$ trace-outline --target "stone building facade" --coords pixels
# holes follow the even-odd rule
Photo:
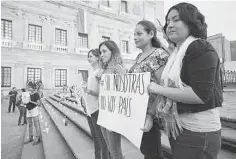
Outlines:
[[[50,90],[59,89],[64,84],[68,85],[79,84],[80,79],[79,70],[88,70],[89,66],[87,59],[87,52],[93,48],[97,48],[100,42],[109,39],[114,40],[120,47],[125,64],[127,68],[131,65],[138,53],[133,40],[133,33],[136,23],[141,20],[145,19],[153,21],[160,30],[159,21],[163,22],[164,18],[164,1],[127,1],[119,0],[115,1],[103,0],[93,1],[89,0],[85,1],[5,1],[1,2],[1,67],[1,87],[2,91],[7,91],[14,86],[18,88],[25,87],[26,82],[30,79],[34,81],[41,79],[44,84],[44,88]]]
[[[234,51],[234,41],[230,41],[222,34],[214,34],[216,35],[209,36],[207,39],[213,46],[218,54],[221,61],[221,67],[223,70],[236,71],[236,64]]]
[[[232,61],[236,61],[236,41],[232,41],[230,42],[231,50],[231,59]]]

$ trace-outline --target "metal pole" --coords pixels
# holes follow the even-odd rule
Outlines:
[[[223,90],[223,82],[222,69],[220,67],[220,77],[221,87],[222,92]]]

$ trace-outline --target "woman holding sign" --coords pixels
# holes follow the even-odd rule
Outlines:
[[[97,50],[91,49],[88,53],[88,61],[91,65],[93,69],[89,72],[89,76],[86,76],[84,80],[85,80],[87,80],[87,83],[84,81],[83,85],[84,91],[85,92],[84,97],[86,105],[86,109],[88,114],[92,118],[88,117],[88,121],[92,136],[94,141],[95,151],[95,159],[109,159],[109,153],[105,140],[101,131],[101,127],[97,124],[98,114],[98,106],[99,86],[99,82],[97,78],[96,77],[101,69],[100,54]]]
[[[101,78],[101,75],[104,74],[119,74],[126,73],[126,70],[123,65],[123,61],[121,57],[120,51],[117,45],[114,41],[109,40],[102,42],[99,46],[99,52],[101,53],[102,65],[102,69],[98,78]],[[123,157],[121,147],[121,135],[115,132],[108,130],[107,129],[102,127],[102,131],[107,144],[109,149],[110,153],[112,159],[123,159]]]
[[[180,3],[170,8],[166,16],[166,22],[164,29],[169,40],[175,44],[176,48],[170,57],[162,74],[163,85],[159,85],[155,83],[151,83],[148,87],[148,91],[152,93],[160,94],[177,102],[165,103],[163,107],[157,106],[161,118],[167,121],[171,120],[168,118],[179,113],[179,118],[177,118],[176,122],[181,124],[182,132],[176,137],[172,135],[169,137],[172,150],[173,159],[195,159],[199,158],[216,159],[221,146],[221,125],[218,107],[222,107],[222,95],[219,74],[220,61],[218,55],[212,45],[206,40],[207,36],[207,26],[205,22],[205,18],[194,5],[187,3]]]
[[[151,72],[151,81],[158,83],[159,81],[162,68],[165,65],[168,58],[168,54],[165,50],[161,48],[161,45],[159,41],[156,36],[156,28],[153,23],[149,21],[144,20],[137,23],[134,33],[134,40],[137,48],[141,49],[142,53],[137,56],[135,64],[130,68],[129,72],[132,73]],[[154,102],[156,98],[156,94],[150,94],[149,98],[148,105],[147,113],[145,123],[143,130],[144,132],[140,149],[144,155],[146,159],[162,159],[161,146],[161,133],[158,127],[157,121],[154,120],[155,114],[155,106]]]

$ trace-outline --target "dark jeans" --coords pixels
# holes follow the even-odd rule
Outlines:
[[[111,156],[111,159],[124,159],[123,157],[121,145],[121,136],[120,134],[109,130],[103,127],[101,127],[102,133],[108,147],[110,156]]]
[[[161,149],[161,132],[158,126],[157,121],[154,121],[153,126],[149,132],[147,132],[143,133],[143,136],[140,149],[142,153],[143,154],[145,159],[163,159],[163,157]]]
[[[91,113],[91,117],[87,117],[88,123],[91,131],[92,137],[94,141],[95,153],[95,159],[108,159],[110,158],[108,148],[106,144],[105,140],[101,131],[101,127],[97,124],[98,115],[98,111],[97,111],[92,114]]]
[[[27,122],[26,119],[26,107],[22,106],[18,106],[20,114],[19,117],[18,121],[18,125],[22,124],[21,123],[22,116],[24,119],[24,124],[28,123]]]
[[[11,100],[10,98],[9,103],[8,112],[12,111],[11,110],[11,106],[13,105],[13,112],[15,112],[15,108],[16,100]]]
[[[35,134],[35,138],[36,140],[41,137],[40,125],[39,120],[39,116],[34,116],[36,117],[29,117],[27,118],[29,126],[29,137],[32,137],[33,135],[34,132]]]
[[[220,151],[221,147],[221,131],[209,132],[193,132],[189,130],[185,129],[184,130],[184,131],[179,135],[175,141],[173,138],[169,138],[172,151],[172,158],[175,159],[217,159],[218,152]]]

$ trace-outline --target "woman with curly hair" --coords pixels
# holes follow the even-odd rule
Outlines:
[[[217,53],[211,44],[206,40],[207,36],[207,27],[204,16],[200,12],[194,5],[187,3],[180,3],[170,8],[166,16],[166,23],[164,27],[164,30],[168,38],[176,47],[169,59],[163,71],[162,76],[163,86],[152,82],[148,87],[149,92],[162,95],[172,100],[174,102],[166,103],[163,107],[159,105],[157,107],[157,111],[164,109],[166,111],[159,116],[167,122],[174,113],[178,113],[179,117],[175,123],[180,123],[183,130],[175,139],[173,136],[169,136],[173,159],[197,159],[201,158],[216,159],[221,146],[221,123],[218,108],[222,106],[222,101],[223,101],[219,75],[219,71],[220,61]]]
[[[117,45],[114,41],[109,40],[102,42],[99,46],[99,51],[101,55],[102,64],[102,68],[100,72],[97,76],[100,79],[102,74],[119,74],[126,73],[126,70],[123,65],[123,61],[121,57],[120,51]],[[121,147],[121,135],[117,133],[106,129],[107,128],[101,127],[102,128],[102,132],[104,137],[110,153],[111,159],[123,159],[123,157]]]

